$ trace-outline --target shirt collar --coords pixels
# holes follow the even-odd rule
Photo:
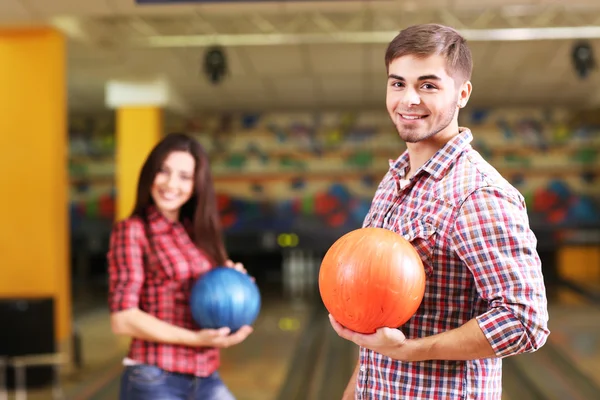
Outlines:
[[[436,179],[441,178],[456,159],[463,151],[469,147],[473,139],[470,129],[461,127],[458,134],[449,141],[428,160],[420,169],[426,172]],[[408,150],[406,150],[397,160],[389,160],[390,171],[394,174],[396,178],[404,178],[410,165]],[[420,172],[416,171],[415,175]]]
[[[152,233],[157,234],[163,234],[171,232],[180,222],[175,222],[168,219],[160,212],[158,210],[155,205],[150,205],[147,210],[147,216],[148,224]]]

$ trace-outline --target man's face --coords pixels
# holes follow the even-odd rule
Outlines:
[[[439,133],[445,134],[458,132],[445,132],[449,130],[456,130],[459,104],[462,108],[467,102],[471,92],[471,85],[469,81],[457,87],[455,80],[446,72],[446,61],[442,56],[434,55],[423,58],[418,58],[412,55],[406,55],[393,60],[388,67],[388,80],[386,102],[388,112],[399,133],[401,139],[408,143],[414,143],[424,141],[433,137]]]

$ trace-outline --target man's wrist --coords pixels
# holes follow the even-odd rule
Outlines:
[[[402,361],[415,362],[429,360],[433,358],[432,356],[433,348],[429,340],[423,339],[407,339],[397,348],[398,357],[391,357]]]

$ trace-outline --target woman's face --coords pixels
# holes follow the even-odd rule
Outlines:
[[[195,161],[191,154],[181,151],[174,151],[168,155],[160,169],[156,175],[152,186],[151,193],[155,204],[161,213],[171,220],[178,220],[180,208],[190,199],[194,191],[195,165]]]

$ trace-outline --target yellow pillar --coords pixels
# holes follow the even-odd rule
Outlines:
[[[0,230],[0,298],[28,298],[51,297],[55,299],[56,337],[60,343],[71,335],[70,261],[69,252],[67,134],[66,118],[67,102],[66,97],[65,40],[61,34],[51,29],[0,29],[0,135],[1,139],[0,176],[2,191],[0,198],[0,219],[2,226]]]
[[[168,83],[162,78],[155,79],[113,80],[109,81],[106,86],[106,105],[110,108],[116,110],[116,177],[116,204],[115,217],[117,221],[129,216],[133,210],[137,192],[137,186],[141,168],[151,150],[161,138],[163,133],[163,111],[167,106],[179,108],[183,106]]]
[[[138,180],[141,168],[149,153],[160,139],[163,127],[162,110],[159,106],[145,106],[129,107],[125,106],[117,109],[116,140],[116,189],[117,193],[116,206],[116,216],[117,220],[125,218],[132,212],[135,203]]]

